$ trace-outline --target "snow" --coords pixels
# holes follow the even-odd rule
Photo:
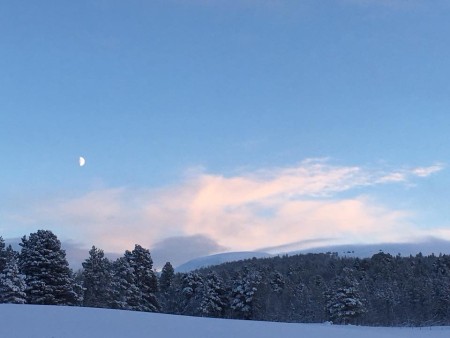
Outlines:
[[[264,252],[248,251],[243,252],[229,252],[223,253],[200,257],[191,260],[175,268],[175,272],[188,272],[205,267],[222,264],[223,263],[236,261],[255,258],[265,258],[273,256],[273,255]]]
[[[28,305],[0,304],[0,337],[17,338],[41,337],[50,338],[87,338],[91,337],[120,338],[139,338],[147,336],[162,338],[176,337],[191,338],[213,337],[218,338],[271,338],[278,337],[289,338],[293,337],[324,338],[332,337],[337,338],[437,338],[450,336],[450,327],[404,328],[397,328],[345,326],[322,324],[298,324],[246,321],[202,318],[139,312],[75,307]]]

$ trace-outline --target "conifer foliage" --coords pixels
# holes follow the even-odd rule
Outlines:
[[[203,295],[202,300],[200,304],[200,308],[203,315],[211,317],[223,317],[223,316],[228,305],[228,301],[226,291],[223,285],[223,281],[215,272],[211,271],[207,275],[204,281],[203,288]]]
[[[2,270],[0,270],[0,303],[7,303],[24,304],[26,301],[25,287],[26,288],[25,282],[22,275],[20,275],[18,264],[18,259],[17,254],[10,246],[4,251],[5,263]]]
[[[28,239],[24,236],[20,244],[22,248],[19,258],[20,268],[21,272],[25,275],[27,302],[32,304],[69,305],[74,305],[77,301],[77,296],[73,289],[73,281],[71,271],[66,260],[65,251],[61,249],[61,243],[51,231],[47,230],[39,230],[35,233],[30,234]]]
[[[115,308],[139,311],[156,312],[160,310],[160,307],[156,295],[158,283],[156,275],[152,269],[153,263],[149,250],[145,249],[139,245],[135,245],[135,249],[131,252],[127,250],[124,255],[118,259],[113,263],[112,290],[112,307]]]
[[[158,312],[159,308],[159,305],[155,295],[156,291],[157,293],[158,283],[157,278],[153,270],[153,262],[149,250],[142,247],[136,244],[135,248],[132,252],[126,251],[125,258],[129,265],[134,275],[134,282],[137,289],[137,293],[138,303],[134,309],[140,311]]]
[[[111,288],[112,278],[111,263],[104,255],[104,251],[93,246],[89,253],[89,257],[82,263],[83,269],[83,280],[84,296],[83,305],[90,307],[98,307],[105,308],[110,306],[112,293]]]
[[[166,262],[163,268],[162,267],[161,275],[159,281],[159,283],[160,291],[164,293],[167,292],[172,284],[173,280],[175,274],[174,269],[170,262]]]
[[[330,318],[334,323],[345,324],[353,323],[356,319],[364,313],[365,309],[358,288],[358,283],[352,274],[353,270],[347,267],[343,269],[343,273],[337,279],[335,283],[336,285],[335,289],[328,296],[327,308]]]
[[[161,311],[176,314],[227,318],[297,322],[322,322],[330,320],[334,323],[347,324],[402,326],[407,325],[450,325],[450,255],[439,255],[393,256],[380,252],[368,258],[339,257],[337,253],[294,255],[232,262],[184,273],[176,273],[170,263],[166,263],[158,280],[149,250],[138,245],[114,261],[109,261],[102,250],[92,247],[82,269],[75,274],[70,270],[59,240],[51,231],[41,230],[22,238],[20,254],[16,252],[0,238],[0,302],[91,306],[151,312]]]
[[[3,270],[6,264],[7,259],[6,254],[6,246],[3,238],[0,235],[0,272]]]

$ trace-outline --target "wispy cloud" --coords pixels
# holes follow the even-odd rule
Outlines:
[[[390,172],[380,177],[378,183],[399,182],[405,182],[410,180],[414,177],[423,177],[421,178],[427,177],[444,169],[444,165],[439,163],[426,167],[419,167],[407,169],[403,169],[395,171]]]
[[[370,187],[391,184],[409,184],[441,171],[444,167],[440,164],[424,167],[388,170],[363,167],[334,165],[325,159],[309,159],[295,166],[264,169],[241,173],[231,176],[192,171],[181,184],[161,189],[148,189],[120,188],[95,190],[77,198],[42,201],[20,212],[29,225],[29,219],[35,220],[36,226],[45,226],[70,238],[85,242],[86,246],[95,245],[107,251],[118,252],[131,248],[136,243],[149,247],[161,248],[159,244],[172,237],[207,238],[214,244],[209,251],[219,251],[224,247],[233,250],[251,250],[263,247],[283,246],[289,243],[303,241],[303,245],[312,245],[308,240],[327,238],[335,244],[350,242],[358,243],[398,241],[413,237],[420,233],[412,221],[413,213],[407,210],[395,210],[384,205],[370,196]],[[16,215],[10,215],[15,227],[25,226]]]

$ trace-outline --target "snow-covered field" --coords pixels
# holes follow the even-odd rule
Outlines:
[[[0,304],[0,337],[17,338],[87,338],[91,337],[102,338],[134,338],[151,337],[166,338],[170,337],[195,338],[209,337],[214,338],[274,338],[279,337],[288,338],[292,337],[323,338],[382,338],[386,337],[401,338],[450,337],[450,327],[414,328],[380,328],[318,324],[297,324],[228,320],[202,318],[113,310],[96,309],[73,307]]]

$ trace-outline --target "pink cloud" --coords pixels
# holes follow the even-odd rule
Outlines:
[[[414,214],[405,210],[394,210],[369,197],[356,194],[351,197],[339,198],[337,193],[363,187],[368,187],[379,184],[407,182],[415,177],[422,178],[443,169],[438,165],[407,170],[378,171],[354,166],[334,166],[323,160],[306,160],[294,167],[269,169],[242,173],[231,177],[201,173],[191,174],[179,185],[157,190],[121,188],[96,190],[77,198],[42,202],[27,213],[27,220],[34,219],[37,224],[44,224],[55,231],[62,231],[65,237],[85,242],[87,247],[94,244],[107,251],[118,252],[131,248],[136,243],[149,247],[169,237],[203,235],[215,241],[220,246],[235,250],[252,250],[264,247],[280,246],[289,243],[319,238],[333,238],[333,244],[350,243],[390,242],[421,233],[411,220]]]

